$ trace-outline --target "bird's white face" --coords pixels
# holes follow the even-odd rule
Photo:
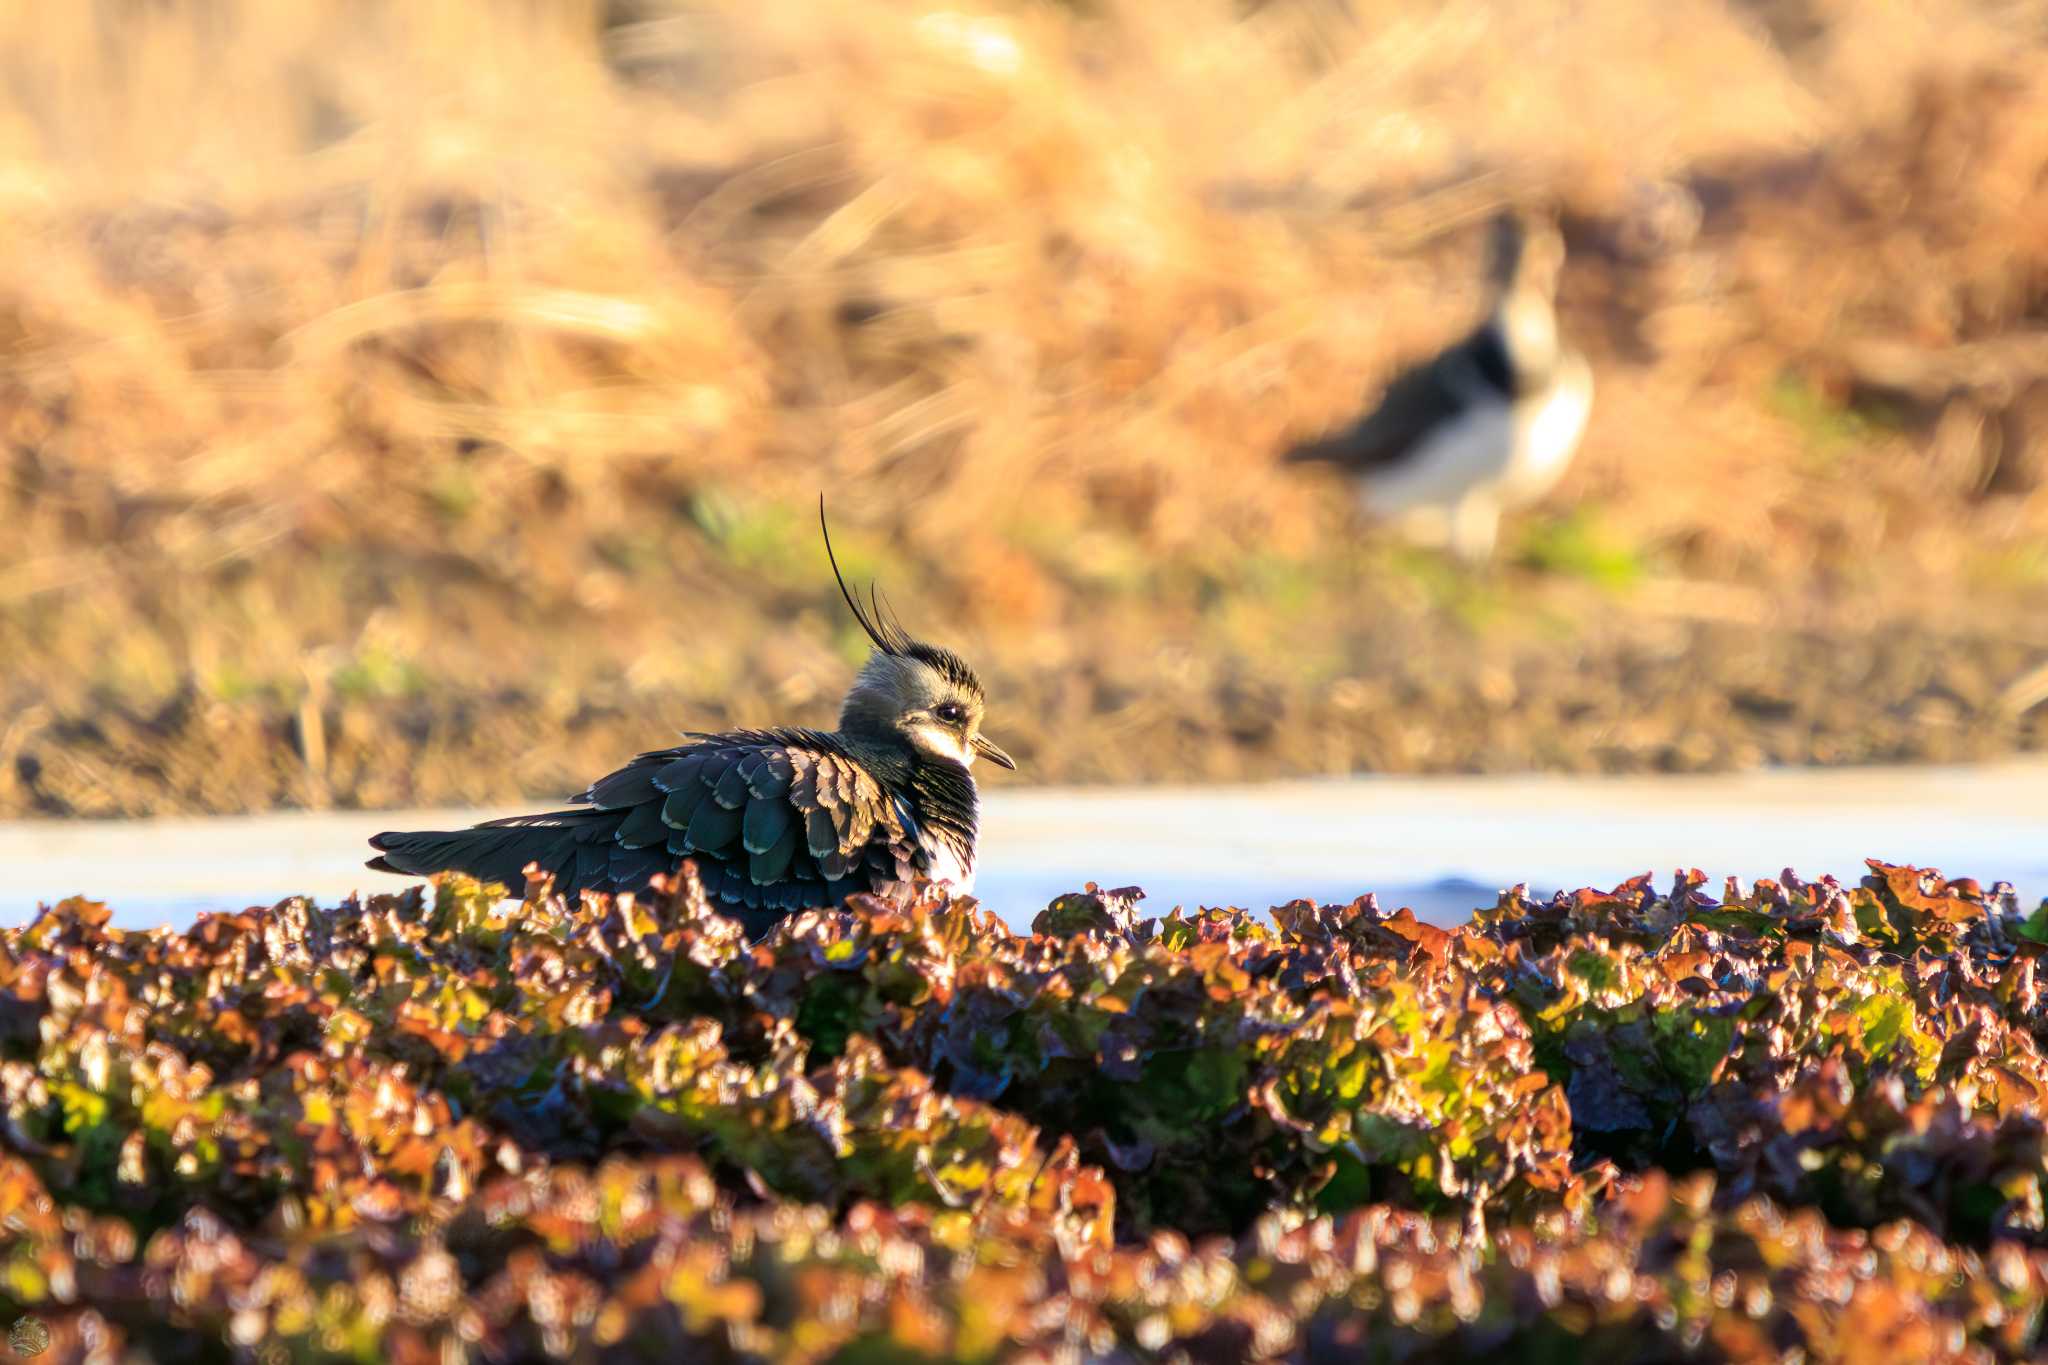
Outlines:
[[[1518,289],[1509,293],[1499,305],[1499,318],[1511,352],[1522,364],[1545,365],[1555,353],[1558,345],[1556,316],[1549,295],[1524,289]]]
[[[1009,769],[1016,766],[1006,753],[980,733],[985,704],[978,687],[971,687],[952,679],[923,659],[876,653],[869,661],[849,698],[849,708],[903,738],[914,749],[927,756],[947,760],[969,768],[982,756]]]
[[[1010,767],[1007,755],[979,734],[985,703],[977,692],[956,684],[925,663],[913,660],[906,662],[913,679],[900,727],[912,746],[928,756],[946,759],[971,768],[978,757],[987,756]]]
[[[1495,221],[1489,272],[1495,287],[1504,294],[1525,293],[1533,297],[1554,298],[1566,256],[1565,240],[1554,219],[1544,215],[1509,213]]]
[[[1544,220],[1531,226],[1522,250],[1518,282],[1521,287],[1541,292],[1547,296],[1554,296],[1565,261],[1565,244],[1562,234],[1554,224]]]
[[[909,734],[913,746],[926,754],[949,759],[971,768],[977,756],[972,747],[958,732],[936,723],[922,723],[913,728]]]

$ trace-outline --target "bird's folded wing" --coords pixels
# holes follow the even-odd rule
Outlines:
[[[656,850],[697,859],[711,890],[753,904],[778,903],[788,895],[816,895],[818,905],[857,889],[894,863],[893,850],[907,847],[906,831],[896,804],[871,774],[826,733],[774,729],[704,736],[688,746],[646,754],[596,783],[579,800],[600,810],[626,812],[612,837],[623,848]]]
[[[1488,333],[1482,329],[1455,346],[1398,374],[1388,385],[1377,407],[1354,425],[1331,436],[1295,447],[1287,453],[1289,461],[1330,463],[1359,473],[1395,463],[1420,445],[1428,435],[1454,421],[1478,402],[1490,398],[1506,398],[1504,376],[1498,375]]]

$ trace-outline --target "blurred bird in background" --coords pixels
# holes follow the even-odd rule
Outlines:
[[[1014,770],[1011,757],[980,732],[986,697],[975,672],[957,653],[912,639],[872,589],[866,609],[847,587],[826,533],[826,548],[846,602],[875,647],[843,701],[838,730],[779,728],[693,736],[691,744],[642,754],[574,799],[579,808],[497,820],[461,831],[386,832],[369,841],[380,853],[370,868],[414,876],[456,870],[518,891],[533,863],[564,893],[644,891],[654,875],[670,873],[685,856],[695,860],[710,900],[757,936],[796,910],[839,905],[851,893],[892,894],[918,877],[963,894],[973,890],[978,801],[971,768],[978,757]]]
[[[1553,221],[1510,209],[1494,220],[1489,273],[1497,295],[1485,321],[1463,340],[1393,379],[1378,407],[1348,430],[1291,449],[1288,461],[1334,464],[1354,480],[1367,514],[1398,523],[1418,539],[1447,546],[1468,562],[1486,561],[1493,554],[1502,512],[1534,502],[1555,485],[1576,452],[1590,409],[1593,376],[1584,356],[1562,341],[1555,311],[1556,284],[1565,258],[1564,240]]]

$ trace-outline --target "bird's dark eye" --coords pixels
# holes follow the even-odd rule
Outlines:
[[[964,720],[966,714],[965,709],[960,703],[950,701],[939,704],[933,712],[937,718],[949,724],[958,724]]]

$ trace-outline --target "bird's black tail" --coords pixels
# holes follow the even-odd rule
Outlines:
[[[499,882],[515,897],[525,889],[524,867],[533,863],[555,878],[557,889],[572,896],[588,882],[595,889],[605,889],[609,844],[621,816],[616,812],[577,810],[516,817],[455,831],[384,832],[368,840],[382,855],[366,863],[372,870],[416,876],[447,872],[462,872],[485,882]]]

